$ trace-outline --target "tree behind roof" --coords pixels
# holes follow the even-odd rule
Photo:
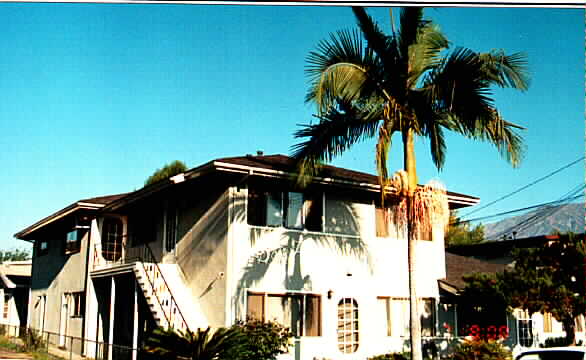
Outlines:
[[[187,170],[187,167],[182,161],[176,160],[166,165],[162,168],[156,170],[145,182],[145,186],[150,185],[162,180],[167,179],[173,176],[183,172]]]
[[[462,223],[455,210],[450,213],[449,226],[445,234],[445,247],[465,245],[471,245],[480,243],[484,241],[484,226],[481,224],[471,227],[469,222],[463,221]]]
[[[3,263],[7,261],[21,261],[28,260],[31,258],[31,254],[29,250],[21,249],[12,249],[10,250],[0,250],[0,263]]]

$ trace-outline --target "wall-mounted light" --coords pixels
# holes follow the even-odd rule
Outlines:
[[[330,299],[332,298],[333,294],[333,290],[328,290],[327,294],[327,298]]]

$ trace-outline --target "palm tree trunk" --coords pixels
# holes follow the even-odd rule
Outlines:
[[[402,134],[404,153],[404,167],[408,177],[407,214],[408,261],[409,290],[410,312],[410,333],[411,355],[412,360],[422,360],[421,334],[416,287],[416,248],[417,242],[415,230],[415,219],[411,217],[414,198],[414,193],[417,186],[416,160],[415,158],[413,130],[407,128]]]

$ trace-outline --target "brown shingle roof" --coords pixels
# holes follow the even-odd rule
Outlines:
[[[465,285],[463,278],[465,275],[477,272],[481,272],[494,273],[503,271],[507,266],[503,264],[495,264],[473,258],[452,254],[447,252],[445,253],[446,259],[446,279],[441,280],[458,289],[463,289]]]
[[[296,171],[294,159],[288,156],[280,154],[274,155],[249,155],[242,157],[230,157],[217,159],[215,162],[221,162],[250,167],[281,171],[289,173],[295,173]],[[360,183],[366,183],[374,185],[379,185],[378,177],[372,174],[337,167],[325,164],[318,175],[323,178],[329,178]],[[478,198],[467,195],[460,194],[448,191],[448,195],[453,195],[470,199],[478,200]]]
[[[114,195],[110,195],[91,198],[90,199],[80,200],[48,216],[35,223],[15,234],[14,237],[23,240],[32,240],[30,237],[32,233],[45,226],[57,220],[81,209],[91,209],[95,210],[104,206],[114,201],[124,197],[128,194],[118,194]]]
[[[274,170],[292,173],[296,173],[295,160],[288,156],[280,154],[275,155],[265,155],[255,156],[249,155],[242,157],[230,157],[217,159],[215,162],[223,162],[237,165]],[[374,175],[328,165],[324,165],[319,176],[326,178],[333,178],[342,180],[374,184],[378,184],[378,178]]]
[[[127,195],[129,193],[124,193],[122,194],[110,195],[91,198],[78,201],[78,203],[88,203],[102,205],[106,205]]]

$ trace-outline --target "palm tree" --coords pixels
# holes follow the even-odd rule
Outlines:
[[[308,54],[306,72],[311,82],[305,102],[315,103],[317,108],[316,123],[305,125],[294,134],[305,141],[292,146],[293,156],[298,160],[299,182],[304,183],[319,171],[320,164],[328,162],[362,140],[376,138],[375,160],[383,197],[390,184],[386,165],[393,133],[401,134],[403,149],[403,160],[407,183],[400,195],[406,200],[409,276],[411,339],[412,359],[421,359],[421,342],[416,302],[414,270],[417,220],[414,216],[414,197],[417,187],[416,159],[414,149],[414,137],[419,136],[429,139],[432,160],[439,171],[443,168],[446,154],[445,131],[453,131],[466,137],[491,142],[506,160],[514,166],[519,165],[523,148],[522,140],[517,132],[521,127],[503,119],[496,108],[492,96],[491,86],[508,87],[524,91],[529,87],[525,55],[518,53],[507,55],[502,51],[479,53],[460,47],[444,55],[449,43],[436,25],[423,18],[423,9],[416,7],[403,8],[400,15],[400,27],[389,35],[385,34],[362,7],[353,7],[360,31],[341,30],[319,43],[316,50]]]
[[[146,356],[150,354],[159,359],[209,360],[224,359],[232,359],[230,354],[235,353],[244,348],[246,341],[246,336],[240,329],[235,327],[229,328],[220,328],[213,330],[209,327],[204,330],[198,328],[195,333],[187,329],[185,332],[168,329],[158,328],[150,335],[145,344]]]

